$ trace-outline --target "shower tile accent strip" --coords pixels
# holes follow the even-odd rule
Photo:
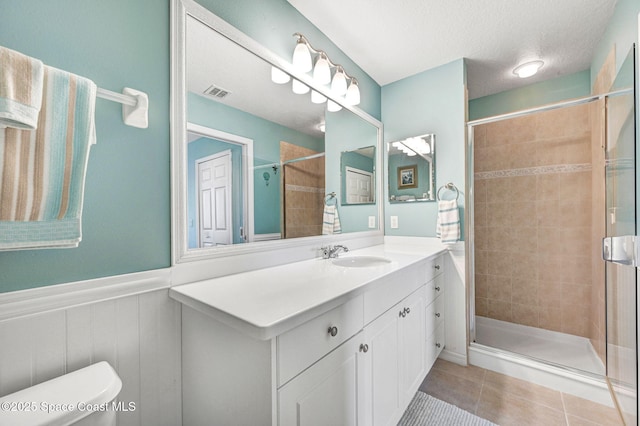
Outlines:
[[[286,184],[285,187],[286,190],[291,191],[307,192],[314,193],[324,193],[325,189],[324,187],[321,188],[317,187],[313,187],[305,186],[290,184]]]
[[[543,166],[491,171],[481,172],[474,173],[475,180],[488,179],[509,177],[528,176],[561,173],[572,173],[592,170],[592,164],[560,164],[558,165]]]

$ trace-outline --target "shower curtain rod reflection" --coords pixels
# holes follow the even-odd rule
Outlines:
[[[579,105],[587,103],[607,97],[615,96],[632,93],[634,88],[630,88],[611,92],[579,98],[567,101],[550,104],[538,107],[531,108],[513,112],[470,121],[467,122],[467,126],[470,127],[477,125],[484,124],[511,118],[515,118],[537,112],[547,111],[560,108]]]
[[[254,170],[256,169],[273,167],[276,166],[281,166],[297,162],[313,159],[322,157],[326,156],[324,152],[320,152],[322,153],[319,153],[303,157],[300,157],[295,159],[287,160],[283,162],[276,162],[262,165],[258,166],[254,166]]]

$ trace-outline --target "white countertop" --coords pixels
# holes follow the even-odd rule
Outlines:
[[[403,240],[351,251],[340,255],[342,257],[365,255],[386,257],[393,262],[373,267],[343,267],[332,264],[331,260],[315,259],[273,267],[177,286],[170,289],[170,296],[188,306],[206,314],[257,339],[267,340],[335,307],[362,292],[367,284],[407,266],[436,255],[448,249],[437,240],[429,238],[418,244],[408,244]]]

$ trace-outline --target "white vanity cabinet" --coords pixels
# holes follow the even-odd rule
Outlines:
[[[258,425],[289,426],[360,425],[365,426],[396,425],[444,345],[444,255],[412,262],[389,273],[382,274],[328,310],[310,316],[307,310],[305,320],[271,337],[260,339],[222,323],[230,320],[208,309],[187,290],[174,296],[183,302],[183,425]]]
[[[359,424],[368,425],[396,425],[426,374],[425,341],[425,288],[423,284],[419,289],[395,305],[381,316],[365,327],[363,339],[368,350],[363,355],[365,385],[362,391],[364,398],[364,413]]]

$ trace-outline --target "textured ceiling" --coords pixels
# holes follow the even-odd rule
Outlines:
[[[467,77],[470,99],[584,70],[589,68],[595,47],[612,15],[617,0],[397,0],[287,0],[313,23],[366,72],[382,86],[463,57],[468,59]],[[512,74],[513,68],[524,61],[541,58],[546,64],[536,76],[526,79],[520,79]]]

